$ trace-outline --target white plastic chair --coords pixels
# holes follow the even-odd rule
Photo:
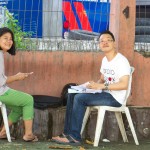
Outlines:
[[[5,103],[4,105],[1,101],[0,104],[0,105],[3,119],[5,128],[8,141],[9,142],[11,142],[10,132],[8,122],[7,113]]]
[[[101,106],[89,106],[87,107],[83,121],[81,132],[81,136],[82,134],[86,124],[91,111],[94,109],[97,109],[98,113],[97,118],[97,122],[96,129],[95,133],[94,146],[97,147],[99,142],[100,137],[103,123],[106,110],[107,111],[111,111],[115,112],[115,115],[121,132],[123,139],[124,142],[128,142],[128,139],[126,134],[124,125],[121,112],[122,113],[125,113],[131,129],[132,135],[133,133],[134,140],[136,145],[140,145],[139,144],[135,131],[131,117],[129,110],[129,109],[126,105],[127,100],[130,94],[131,89],[132,75],[133,71],[134,73],[134,67],[131,67],[131,73],[130,75],[128,88],[127,90],[125,99],[124,104],[120,107]]]

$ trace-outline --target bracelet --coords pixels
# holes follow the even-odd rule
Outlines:
[[[104,83],[105,89],[105,90],[109,90],[108,89],[109,84],[108,83]]]

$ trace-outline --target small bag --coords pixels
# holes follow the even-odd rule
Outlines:
[[[47,108],[54,108],[59,107],[63,105],[62,99],[59,97],[50,96],[40,95],[32,95],[34,99],[34,108],[43,110]]]
[[[66,106],[67,102],[68,87],[69,88],[71,87],[69,86],[74,86],[78,84],[75,83],[70,83],[66,84],[63,88],[61,93],[61,97],[48,96],[44,95],[32,95],[34,99],[34,108],[43,110],[49,108],[56,108],[62,106]]]
[[[68,90],[71,86],[75,86],[79,84],[73,83],[69,83],[65,85],[62,90],[61,95],[61,99],[64,107],[65,106],[67,105],[67,100]]]

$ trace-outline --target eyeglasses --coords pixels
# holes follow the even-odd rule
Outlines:
[[[103,41],[103,40],[98,42],[101,44],[108,43],[114,42],[113,41],[115,40],[109,40]]]

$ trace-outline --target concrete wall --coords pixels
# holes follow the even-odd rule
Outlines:
[[[33,71],[34,75],[24,81],[15,82],[10,85],[13,88],[27,92],[31,94],[38,94],[45,95],[60,96],[61,91],[63,86],[67,83],[71,82],[82,83],[89,80],[97,80],[99,76],[99,69],[103,55],[102,53],[92,52],[72,52],[58,51],[52,52],[48,51],[44,52],[36,51],[32,52],[18,52],[16,56],[14,57],[7,55],[5,60],[6,66],[6,74],[11,75],[17,73],[18,71],[27,72]],[[135,25],[135,0],[129,0],[123,1],[113,0],[111,3],[110,30],[114,33],[116,38],[117,46],[118,51],[124,54],[129,60],[131,65],[135,67],[135,71],[133,76],[132,93],[130,100],[130,104],[135,105],[146,106],[150,106],[150,88],[149,84],[150,76],[149,77],[150,72],[149,68],[150,62],[150,58],[146,58],[134,51]],[[129,18],[126,18],[122,11],[129,5]]]
[[[85,82],[93,79],[93,80],[97,81],[99,77],[99,71],[101,63],[101,60],[103,56],[102,53],[86,52],[63,52],[58,51],[52,52],[31,51],[31,52],[26,51],[21,51],[16,53],[18,54],[14,57],[13,57],[8,54],[6,54],[6,74],[9,75],[15,74],[19,71],[24,72],[29,72],[33,71],[34,73],[32,76],[23,81],[15,82],[9,85],[10,87],[27,92],[31,94],[48,95],[56,96],[60,96],[61,91],[64,85],[70,82],[80,83],[84,83]]]

